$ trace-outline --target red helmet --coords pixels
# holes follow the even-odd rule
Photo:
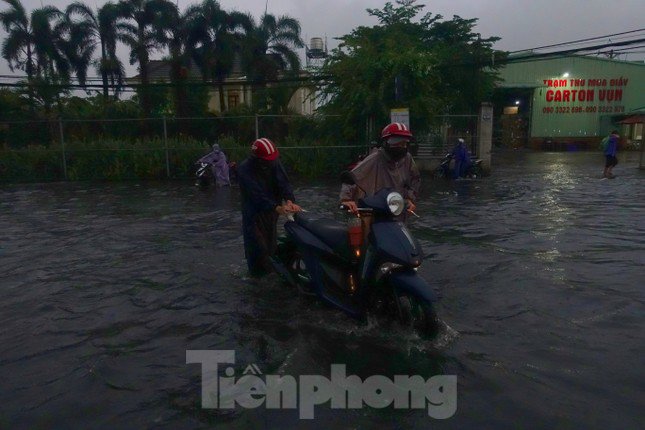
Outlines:
[[[279,157],[279,152],[277,148],[274,143],[270,140],[266,138],[259,138],[254,141],[251,147],[252,154],[263,160],[272,161]]]
[[[414,137],[406,125],[402,123],[395,122],[388,125],[382,130],[381,137],[383,140],[391,136],[402,136],[411,138]]]

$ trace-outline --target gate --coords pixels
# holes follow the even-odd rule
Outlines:
[[[452,151],[459,138],[463,138],[472,156],[478,156],[477,151],[477,128],[479,116],[475,115],[441,115],[441,125],[417,136],[417,151],[415,159],[422,160],[429,160],[441,158],[447,153]]]

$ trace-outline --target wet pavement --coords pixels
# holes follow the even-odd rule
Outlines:
[[[437,310],[447,327],[434,341],[424,341],[402,329],[358,322],[297,292],[273,278],[255,282],[247,277],[240,233],[239,194],[237,188],[201,191],[187,183],[74,183],[7,185],[0,188],[0,401],[0,428],[60,429],[337,428],[349,429],[416,428],[581,428],[592,429],[643,428],[644,353],[645,171],[638,170],[634,161],[621,160],[614,180],[599,180],[603,157],[588,153],[519,153],[496,158],[494,176],[477,181],[433,182],[425,178],[417,218],[409,225],[429,256],[419,271],[443,297]],[[331,363],[346,363],[348,375],[371,376],[456,374],[458,379],[458,408],[452,419],[431,419],[424,410],[371,409],[339,410],[323,405],[316,408],[314,421],[299,421],[297,411],[211,410],[200,408],[200,365],[186,364],[186,349],[235,350],[238,371],[253,363],[264,374],[329,376]],[[297,183],[296,196],[308,211],[334,217],[338,185]]]

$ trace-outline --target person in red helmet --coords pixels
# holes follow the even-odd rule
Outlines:
[[[279,150],[272,141],[266,138],[259,138],[252,143],[250,156],[238,165],[237,171],[242,200],[243,235],[246,261],[250,272],[252,276],[261,276],[273,270],[271,265],[270,258],[276,251],[277,243],[277,221],[279,216],[302,210],[295,202],[293,191],[286,173],[279,159]]]
[[[352,170],[351,174],[355,184],[343,184],[341,189],[340,196],[341,203],[353,212],[357,212],[356,200],[366,195],[372,195],[384,188],[391,188],[399,193],[407,200],[408,212],[414,212],[419,191],[420,183],[420,176],[419,171],[411,155],[408,151],[408,147],[413,138],[412,134],[405,124],[396,122],[388,125],[383,129],[381,134],[382,146],[368,155],[365,159]]]

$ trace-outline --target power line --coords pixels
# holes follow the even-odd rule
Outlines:
[[[645,31],[645,27],[640,29],[634,30],[618,33],[595,37],[576,40],[568,42],[564,42],[550,45],[546,45],[538,47],[520,50],[514,51],[510,51],[509,54],[534,50],[538,50],[547,48],[577,44],[590,41],[601,39],[608,38]]]
[[[180,82],[151,82],[147,84],[136,82],[124,82],[120,84],[114,84],[108,83],[106,87],[99,77],[87,79],[85,84],[68,82],[59,84],[43,82],[0,82],[0,87],[11,87],[15,88],[36,87],[89,90],[93,89],[98,90],[106,88],[113,89],[119,89],[123,92],[133,92],[140,88],[170,88],[180,86],[201,87],[212,88],[218,86],[246,85],[250,86],[268,84],[281,84],[285,87],[300,87],[304,84],[324,83],[332,78],[328,75],[301,76],[285,77],[278,79],[259,81],[204,81],[200,79],[191,79]],[[527,53],[523,55],[512,56],[494,61],[498,64],[515,63],[570,56],[581,52],[596,51],[600,53],[604,49],[617,47],[614,52],[627,53],[622,51],[643,47],[642,43],[645,42],[645,38],[639,38],[596,45],[542,53],[533,53],[526,50],[514,51],[510,53]],[[606,37],[617,36],[639,32],[645,29],[640,29],[600,37],[583,39],[576,41],[545,46],[541,48],[569,45],[583,41],[595,40]],[[445,67],[453,67],[476,66],[477,62],[465,62],[448,65]],[[0,75],[0,78],[9,79],[27,79],[26,75]],[[78,81],[78,77],[69,79]],[[622,46],[627,46],[627,48],[618,48]],[[480,66],[486,63],[479,63]]]
[[[530,61],[535,59],[570,55],[575,54],[580,52],[600,50],[617,46],[628,46],[634,44],[639,44],[645,42],[645,37],[640,39],[637,39],[628,41],[618,42],[604,44],[578,48],[559,51],[544,53],[534,53],[521,56],[510,57],[500,62],[504,63],[510,63]]]

